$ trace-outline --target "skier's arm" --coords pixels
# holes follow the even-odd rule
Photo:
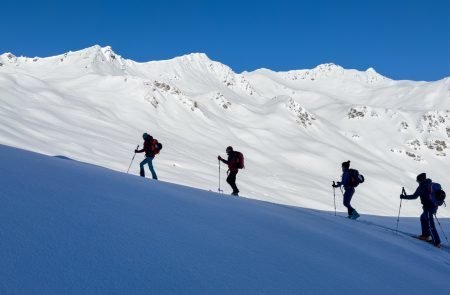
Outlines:
[[[220,156],[218,156],[218,160],[219,160],[224,163],[227,164],[228,164],[228,161],[224,159]]]
[[[136,149],[135,152],[136,153],[140,153],[144,152],[144,148],[140,150]]]
[[[415,194],[410,195],[404,194],[406,195],[403,195],[402,199],[409,199],[407,200],[417,199],[420,195],[419,187],[420,188],[419,186],[414,193]]]

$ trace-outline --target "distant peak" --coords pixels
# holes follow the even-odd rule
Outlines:
[[[322,63],[324,64],[320,64],[315,67],[317,68],[340,68],[340,66],[334,63]]]
[[[89,56],[95,58],[100,58],[101,60],[112,61],[117,59],[121,59],[121,56],[117,54],[113,51],[112,47],[108,45],[107,46],[93,45],[93,46],[74,52],[75,53],[81,53],[86,56]]]
[[[100,50],[104,53],[114,53],[114,52],[111,46],[106,46],[102,47],[99,47],[99,51]]]
[[[321,64],[315,67],[313,70],[323,72],[328,72],[343,71],[344,69],[344,68],[340,66],[333,63],[323,63],[325,64]]]
[[[104,46],[106,47],[102,47],[100,50],[105,58],[109,61],[114,60],[117,58],[120,58],[120,56],[116,54],[113,50],[111,46]]]
[[[178,57],[180,58],[187,61],[191,62],[200,61],[207,61],[207,62],[211,61],[208,56],[204,53],[191,53]]]
[[[15,59],[16,57],[15,55],[9,52],[7,52],[0,55],[0,57],[2,57],[8,59]]]
[[[111,46],[107,45],[107,46],[94,45],[80,50],[77,52],[95,53],[100,53],[107,54],[111,53],[115,55],[116,55]]]
[[[6,63],[16,63],[18,59],[15,55],[9,52],[7,52],[5,53],[0,55],[0,66],[3,66],[5,62]]]

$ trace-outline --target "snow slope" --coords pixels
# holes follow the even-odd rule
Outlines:
[[[237,198],[187,187],[144,179],[76,161],[46,156],[0,145],[1,179],[0,202],[0,238],[0,294],[394,294],[449,294],[450,254],[448,249],[439,250],[425,243],[367,223],[334,216],[333,213],[287,206],[243,198]],[[399,230],[417,232],[418,218],[402,218]],[[371,216],[371,221],[379,225],[395,227],[395,218]],[[441,222],[449,235],[450,221],[442,218]]]
[[[349,159],[366,177],[366,183],[359,187],[353,205],[362,213],[392,216],[397,214],[399,194],[403,185],[410,193],[416,188],[415,175],[425,171],[435,181],[448,188],[450,119],[450,78],[432,82],[394,81],[379,74],[372,69],[366,71],[348,70],[333,64],[319,65],[316,69],[276,72],[265,69],[237,74],[225,65],[211,60],[204,54],[196,53],[168,60],[139,63],[122,58],[109,47],[94,47],[47,58],[16,57],[9,53],[0,56],[0,143],[51,155],[61,155],[120,171],[126,171],[136,145],[142,144],[141,133],[148,132],[163,142],[164,150],[154,162],[159,178],[166,181],[216,191],[218,187],[217,154],[224,154],[225,146],[232,145],[246,156],[246,168],[238,176],[238,186],[246,197],[324,210],[332,208],[331,181],[340,178],[340,163]],[[405,215],[416,216],[421,211],[418,203],[410,203],[403,208]],[[138,174],[139,155],[131,172]],[[443,209],[443,216],[450,216],[449,210]],[[222,187],[225,182],[222,168]],[[225,183],[225,192],[231,192]]]

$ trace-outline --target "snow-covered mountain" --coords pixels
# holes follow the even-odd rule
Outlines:
[[[29,294],[365,294],[448,294],[450,280],[449,248],[436,249],[431,245],[410,237],[402,232],[417,233],[420,227],[417,218],[402,218],[399,227],[400,233],[395,233],[395,217],[366,216],[357,221],[347,219],[343,213],[336,216],[330,212],[299,208],[242,198],[224,197],[220,194],[158,181],[148,180],[75,161],[41,155],[0,145],[1,180],[0,201],[0,236],[0,294],[16,295]],[[448,219],[440,219],[449,236],[450,223]]]
[[[348,159],[366,178],[366,182],[358,188],[353,204],[362,213],[397,215],[401,186],[411,193],[416,188],[415,176],[423,171],[446,188],[450,188],[448,173],[450,166],[450,78],[432,82],[394,81],[379,74],[372,68],[365,71],[349,70],[333,64],[320,65],[314,69],[279,72],[264,69],[237,74],[227,66],[209,59],[205,54],[195,53],[169,60],[140,63],[125,59],[108,47],[95,46],[83,50],[47,58],[17,57],[10,53],[0,55],[0,143],[52,155],[61,155],[121,171],[126,171],[137,144],[142,144],[141,135],[146,131],[161,141],[165,147],[155,161],[156,170],[161,180],[217,191],[218,185],[218,154],[224,155],[226,146],[231,145],[245,154],[247,168],[238,174],[238,185],[243,196],[280,203],[325,210],[333,209],[333,193],[330,184],[340,176],[340,163]],[[402,214],[415,216],[420,210],[419,201],[403,205]],[[140,156],[137,156],[131,172],[137,175]],[[228,189],[222,167],[222,188]],[[448,209],[442,208],[440,214],[450,216]]]

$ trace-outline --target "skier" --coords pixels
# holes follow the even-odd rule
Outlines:
[[[234,151],[232,147],[229,145],[226,149],[226,152],[228,156],[227,160],[223,159],[219,154],[218,159],[219,160],[228,165],[228,169],[229,168],[227,172],[228,176],[226,180],[233,190],[232,195],[237,196],[238,196],[239,191],[236,185],[236,178],[238,171],[238,169],[243,168],[243,158],[241,153]]]
[[[146,133],[144,133],[142,137],[143,137],[144,141],[143,149],[139,150],[135,149],[135,153],[140,153],[145,152],[145,159],[141,162],[140,163],[140,176],[145,177],[145,173],[144,168],[145,164],[148,164],[153,179],[157,180],[158,179],[152,163],[153,160],[155,156],[159,151],[157,148],[158,143],[153,137]]]
[[[348,212],[348,218],[352,219],[356,219],[360,216],[356,210],[352,207],[350,203],[353,196],[355,192],[355,187],[351,185],[350,165],[350,161],[347,161],[342,163],[342,170],[343,172],[341,180],[342,181],[335,183],[334,180],[332,186],[336,188],[336,187],[340,187],[343,186],[345,191],[343,195],[343,205],[347,208]]]
[[[423,207],[423,212],[420,217],[422,232],[418,239],[426,241],[430,241],[430,236],[433,243],[435,247],[440,248],[441,244],[440,238],[436,229],[434,221],[433,216],[437,212],[438,206],[433,203],[431,196],[431,191],[432,181],[426,177],[426,173],[420,173],[416,178],[416,180],[419,184],[414,194],[410,195],[404,194],[399,195],[401,199],[409,199],[407,200],[417,199],[419,196]]]

